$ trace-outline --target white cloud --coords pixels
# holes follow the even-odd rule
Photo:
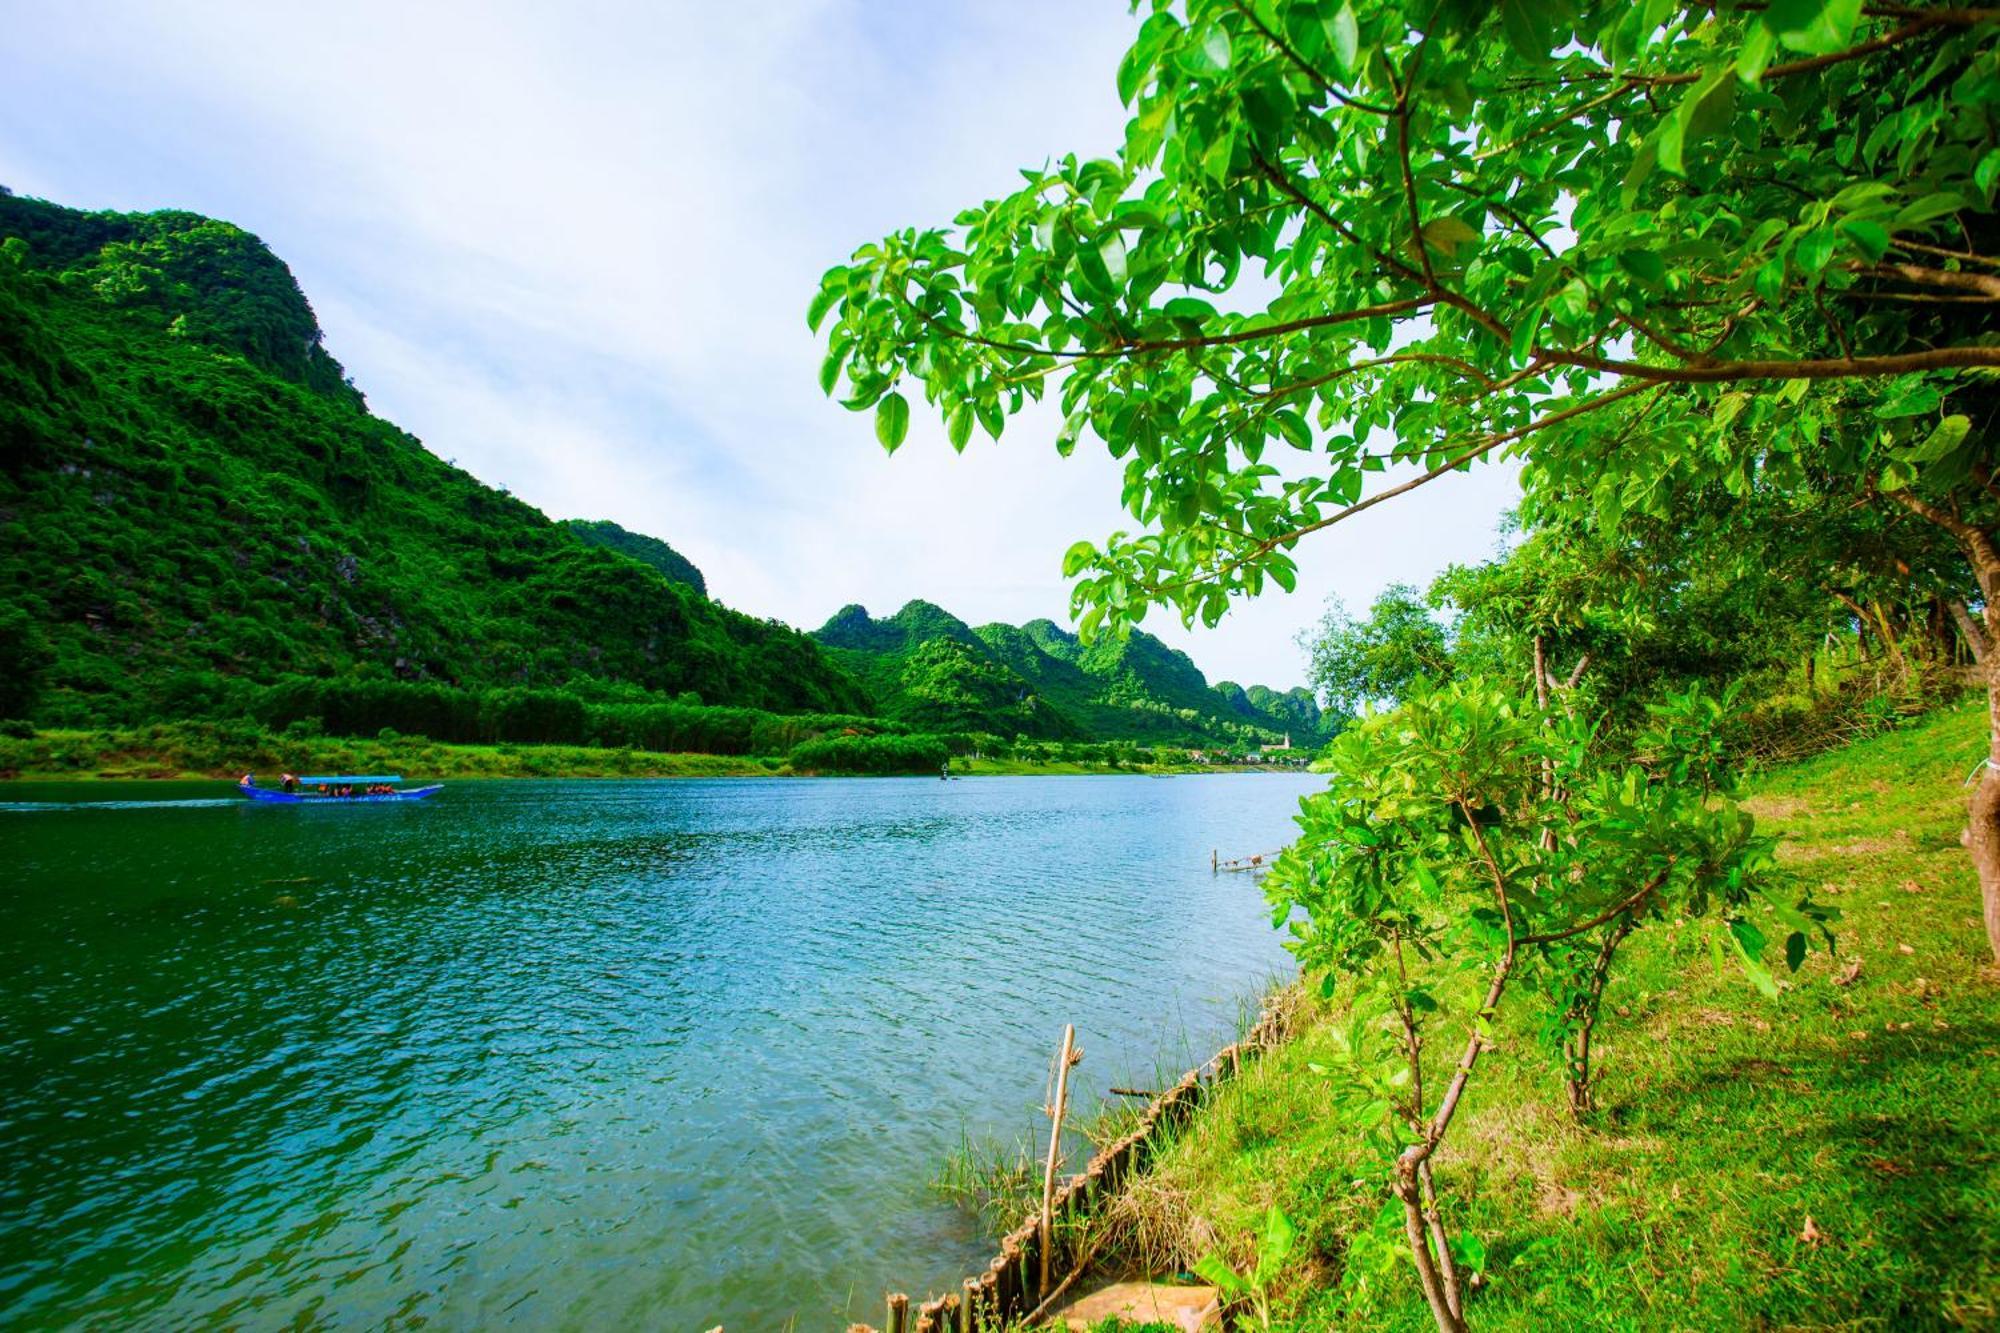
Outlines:
[[[260,233],[297,271],[341,357],[378,410],[475,473],[560,516],[604,516],[668,539],[702,566],[724,601],[810,627],[849,600],[884,613],[919,595],[975,621],[1064,615],[1068,595],[1056,565],[1068,542],[1119,527],[1116,465],[1101,455],[1058,460],[1045,413],[955,459],[927,420],[893,461],[874,444],[870,422],[823,400],[813,381],[820,353],[801,316],[819,272],[859,242],[896,226],[945,220],[963,203],[1009,189],[1016,168],[1060,151],[1111,148],[1123,123],[1110,78],[1132,24],[1123,4],[1058,0],[946,7],[931,0],[760,0],[758,4],[394,5],[67,6],[18,15],[0,62],[0,180],[72,204],[133,209],[176,205],[230,218]],[[1292,635],[1331,590],[1361,604],[1389,580],[1422,581],[1446,561],[1485,555],[1512,476],[1496,471],[1443,481],[1417,502],[1364,517],[1305,546],[1300,592],[1242,609],[1214,633],[1150,624],[1215,675],[1287,685],[1302,674]]]

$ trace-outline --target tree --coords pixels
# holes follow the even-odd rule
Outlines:
[[[55,659],[53,648],[34,620],[18,608],[0,611],[0,720],[28,719],[40,697],[44,674]]]
[[[1386,588],[1373,603],[1367,620],[1354,620],[1337,598],[1331,599],[1316,631],[1301,633],[1300,642],[1309,653],[1308,679],[1330,711],[1351,718],[1370,705],[1394,705],[1420,676],[1440,683],[1452,674],[1451,646],[1443,626],[1433,619],[1414,588],[1399,584]]]
[[[1027,172],[1023,189],[962,211],[950,227],[896,231],[828,272],[808,314],[815,328],[832,315],[822,386],[875,415],[886,448],[906,438],[913,385],[942,416],[954,447],[1056,389],[1064,453],[1089,432],[1126,463],[1123,498],[1139,529],[1075,545],[1064,558],[1084,627],[1135,622],[1155,604],[1214,623],[1234,596],[1293,585],[1299,540],[1482,460],[1515,454],[1605,525],[1656,505],[1662,479],[1695,473],[1740,493],[1764,472],[1787,478],[1803,450],[1822,443],[1839,474],[1951,530],[1978,573],[1991,637],[2000,630],[2000,548],[1993,540],[1991,414],[1952,408],[2000,365],[1991,312],[1999,301],[2000,10],[1801,0],[1737,7],[1546,0],[1489,7],[1462,0],[1188,0],[1181,15],[1155,0],[1116,76],[1133,117],[1111,157],[1066,157]],[[2000,957],[2000,678],[1994,679],[1993,762],[1972,801],[1969,838]],[[1410,474],[1368,494],[1369,474],[1394,466]],[[1274,447],[1299,451],[1286,468],[1265,460]]]
[[[1589,1038],[1618,946],[1631,932],[1659,919],[1720,916],[1711,938],[1736,954],[1751,977],[1774,994],[1760,921],[1790,927],[1783,954],[1794,969],[1831,914],[1804,899],[1792,902],[1763,882],[1768,843],[1754,836],[1751,818],[1704,778],[1714,761],[1713,726],[1721,712],[1692,700],[1662,719],[1646,769],[1588,744],[1588,727],[1477,680],[1436,689],[1420,682],[1397,710],[1367,718],[1334,740],[1331,786],[1302,803],[1300,840],[1279,859],[1265,882],[1275,924],[1290,924],[1300,965],[1329,995],[1344,983],[1350,997],[1334,1091],[1338,1112],[1381,1153],[1412,1260],[1440,1330],[1464,1329],[1463,1290],[1433,1168],[1516,982],[1529,975],[1551,1001],[1573,1111],[1586,1112],[1590,1101]]]

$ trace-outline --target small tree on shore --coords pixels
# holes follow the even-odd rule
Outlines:
[[[1716,917],[1715,938],[1767,989],[1766,928],[1774,920],[1790,927],[1783,955],[1794,968],[1830,914],[1807,900],[1788,902],[1763,880],[1767,843],[1754,835],[1751,817],[1700,780],[1698,771],[1710,749],[1700,709],[1683,708],[1655,771],[1601,761],[1577,724],[1476,679],[1436,688],[1420,685],[1398,709],[1362,721],[1332,742],[1332,785],[1303,803],[1301,837],[1266,880],[1277,922],[1290,922],[1300,966],[1331,994],[1345,982],[1351,999],[1335,1090],[1342,1115],[1383,1153],[1391,1191],[1401,1205],[1408,1251],[1440,1330],[1464,1328],[1464,1295],[1433,1169],[1511,993],[1531,980],[1550,998],[1574,1111],[1590,1105],[1589,1038],[1618,947],[1630,933],[1665,917]],[[1426,1055],[1433,1042],[1459,1052],[1448,1065]]]

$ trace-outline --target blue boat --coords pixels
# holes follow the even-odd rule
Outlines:
[[[237,791],[250,800],[269,803],[325,804],[387,803],[425,799],[443,789],[441,783],[401,790],[370,792],[366,788],[377,786],[394,786],[404,781],[400,775],[309,775],[297,779],[298,790],[290,791],[257,787],[247,774],[237,785]],[[336,789],[343,786],[360,789],[350,796],[312,790],[321,786]]]

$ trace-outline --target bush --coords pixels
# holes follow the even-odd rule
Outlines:
[[[945,741],[935,736],[913,735],[849,736],[844,735],[809,741],[795,748],[790,755],[791,768],[801,773],[885,775],[935,773],[947,763],[951,752]]]

